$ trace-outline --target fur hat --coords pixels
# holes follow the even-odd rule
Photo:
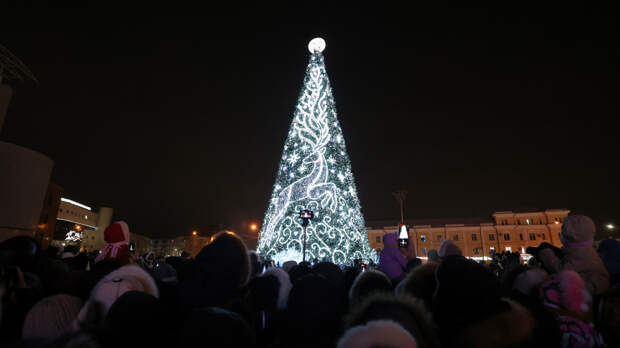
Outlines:
[[[441,243],[437,252],[440,258],[444,258],[451,255],[457,255],[462,256],[462,251],[452,240],[446,239],[441,242]]]
[[[588,242],[592,243],[596,230],[595,225],[591,218],[583,215],[572,215],[567,217],[566,217],[562,223],[562,231],[561,235],[564,243],[575,243]]]
[[[277,297],[277,309],[281,310],[285,309],[288,301],[288,297],[290,292],[292,288],[292,284],[289,277],[288,273],[283,270],[279,268],[268,268],[260,277],[267,277],[271,276],[275,277],[278,281],[279,285]]]
[[[388,320],[377,320],[368,322],[367,324],[354,327],[346,331],[344,335],[339,341],[337,347],[340,348],[361,348],[382,347],[417,348],[416,340],[407,331],[394,321]]]
[[[523,272],[516,277],[513,284],[513,289],[519,292],[524,295],[531,296],[538,296],[538,289],[540,285],[549,275],[544,270],[540,269],[532,269]]]
[[[134,264],[129,264],[118,269],[110,273],[98,282],[92,291],[89,299],[80,312],[78,319],[79,324],[94,324],[101,323],[105,318],[109,309],[116,300],[126,292],[131,291],[142,291],[159,299],[159,291],[153,278],[144,270],[141,267]]]
[[[556,274],[553,279],[544,282],[540,287],[540,297],[542,298],[544,306],[552,309],[565,310],[575,313],[586,313],[589,309],[589,297],[585,288],[585,283],[579,274],[571,270],[565,270]]]
[[[393,289],[391,281],[383,272],[372,270],[367,270],[369,271],[362,272],[356,277],[349,291],[349,306],[353,307],[362,302],[365,298],[374,293],[383,292],[391,293]]]
[[[35,304],[29,311],[25,318],[22,330],[22,339],[29,340],[41,339],[52,340],[65,334],[74,331],[73,322],[77,317],[83,304],[82,300],[75,296],[62,294],[47,297]]]

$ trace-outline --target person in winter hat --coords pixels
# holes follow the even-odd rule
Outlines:
[[[440,260],[444,259],[449,256],[454,255],[462,256],[462,251],[452,240],[446,239],[441,242],[441,243],[439,248],[437,252],[440,259]]]
[[[613,283],[620,282],[620,241],[613,239],[606,239],[601,241],[599,245],[597,250],[607,270],[610,275],[610,277],[614,279]]]
[[[562,250],[563,256],[559,257],[553,252],[551,248],[545,248],[543,244],[539,248],[537,257],[546,269],[551,273],[557,273],[563,270],[574,270],[584,279],[586,288],[592,295],[599,295],[609,288],[609,275],[601,259],[593,247],[593,243],[595,232],[595,224],[589,217],[581,215],[573,215],[565,218],[563,222],[560,238],[563,244]]]
[[[102,323],[106,316],[110,308],[118,298],[128,291],[142,291],[159,299],[159,290],[155,281],[150,274],[139,266],[134,264],[128,264],[108,274],[98,282],[92,291],[89,299],[79,313],[77,324],[80,326],[97,325]]]
[[[432,305],[433,319],[439,327],[439,333],[444,347],[508,347],[520,344],[530,339],[534,332],[535,321],[529,311],[519,304],[513,301],[502,299],[497,279],[490,270],[474,261],[461,257],[448,257],[440,263],[436,270],[435,277],[437,283]],[[514,322],[521,323],[515,326]]]
[[[383,271],[392,281],[402,276],[406,269],[408,260],[399,249],[397,243],[397,235],[394,233],[388,233],[383,236],[383,241],[384,247],[380,254],[379,263],[379,270]]]
[[[365,298],[375,293],[390,293],[394,290],[392,284],[389,278],[382,272],[371,270],[359,273],[349,291],[349,304],[350,308],[353,308],[360,304]]]
[[[178,286],[179,294],[185,305],[189,307],[224,306],[233,301],[240,295],[240,289],[247,283],[250,272],[250,264],[246,246],[238,236],[231,232],[222,232],[214,236],[214,240],[200,251],[184,277]]]
[[[104,239],[107,243],[104,248],[96,259],[95,262],[106,260],[117,260],[122,266],[130,262],[129,245],[130,234],[128,225],[123,221],[118,221],[107,227],[104,232]]]
[[[217,307],[207,307],[209,308],[196,309],[189,313],[182,325],[174,346],[183,347],[189,347],[196,346],[196,343],[202,343],[198,346],[205,346],[226,347],[256,347],[256,335],[248,324],[239,314]]]
[[[429,315],[421,302],[413,297],[405,295],[396,295],[392,293],[375,293],[364,300],[357,306],[352,309],[349,315],[345,316],[345,329],[367,324],[370,322],[378,320],[388,320],[396,322],[410,334],[417,341],[417,345],[422,348],[430,348],[439,347],[439,342],[435,333],[429,320]]]
[[[555,315],[557,320],[562,337],[560,347],[564,348],[581,347],[606,347],[602,337],[592,323],[592,313],[590,307],[590,298],[589,294],[586,290],[584,280],[575,271],[569,270],[565,270],[556,274],[553,279],[546,281],[540,286],[539,293],[544,306]]]
[[[165,317],[166,315],[165,309],[159,299],[142,291],[127,291],[114,302],[107,313],[104,323],[108,338],[112,342],[124,342],[119,346],[134,347],[141,347],[174,346],[171,342],[165,341],[170,337],[169,332],[169,324]]]
[[[75,330],[72,324],[77,317],[83,304],[82,300],[75,296],[62,294],[46,297],[34,305],[27,314],[23,325],[22,336],[23,340],[43,340],[50,341]]]
[[[426,308],[430,309],[431,307],[433,296],[435,292],[436,285],[435,272],[438,266],[438,263],[431,262],[427,262],[408,274],[398,285],[394,291],[398,294],[407,294],[416,298],[423,300]]]
[[[390,320],[378,320],[371,321],[363,325],[353,327],[346,331],[342,338],[338,342],[337,348],[361,348],[384,347],[407,348],[417,348],[418,346],[414,337],[401,326],[395,322]]]

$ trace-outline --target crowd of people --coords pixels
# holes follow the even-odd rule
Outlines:
[[[595,226],[589,217],[574,215],[566,218],[562,227],[562,249],[544,243],[527,251],[533,257],[525,264],[518,253],[496,254],[489,265],[463,257],[460,248],[450,241],[444,241],[436,252],[430,252],[428,260],[417,258],[412,248],[398,248],[396,234],[387,234],[377,267],[360,263],[343,267],[326,261],[272,263],[248,249],[238,236],[230,232],[220,233],[193,258],[187,256],[160,258],[151,253],[134,257],[128,247],[129,227],[123,222],[114,223],[105,230],[106,246],[101,252],[88,254],[51,247],[43,251],[31,237],[18,237],[0,243],[1,286],[0,345],[4,347],[173,347],[402,347],[620,347],[620,242],[612,239],[602,241],[596,250],[593,246]]]

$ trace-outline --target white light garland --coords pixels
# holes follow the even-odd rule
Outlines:
[[[302,209],[310,209],[316,213],[307,228],[307,249],[306,259],[311,260],[315,258],[341,264],[350,264],[356,259],[370,260],[377,256],[370,251],[360,204],[354,186],[353,176],[344,145],[344,139],[338,122],[333,98],[322,55],[319,50],[315,50],[311,56],[289,134],[284,146],[284,150],[269,206],[266,212],[257,251],[262,255],[286,262],[285,258],[299,257],[294,251],[301,252],[303,231],[297,212]]]

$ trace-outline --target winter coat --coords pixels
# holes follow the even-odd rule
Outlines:
[[[388,233],[383,236],[384,249],[380,252],[379,266],[378,268],[387,275],[390,279],[394,279],[400,277],[407,267],[407,260],[403,254],[398,250],[397,243],[397,238],[396,234]]]
[[[560,238],[563,244],[562,252],[564,256],[558,257],[549,247],[539,251],[538,257],[546,269],[552,273],[556,273],[565,270],[574,270],[582,277],[585,282],[586,289],[593,295],[598,295],[608,289],[609,285],[609,275],[601,259],[596,251],[592,246],[596,229],[594,223],[589,217],[581,215],[572,215],[565,218],[563,222]]]
[[[569,244],[562,248],[564,255],[560,260],[549,248],[539,251],[539,258],[543,264],[550,272],[555,273],[565,270],[574,270],[584,279],[587,290],[594,295],[598,295],[608,289],[609,285],[609,275],[601,259],[594,248],[590,246],[572,246]]]
[[[107,243],[104,248],[96,259],[96,262],[107,260],[116,260],[122,265],[128,264],[130,262],[129,253],[129,246],[130,234],[128,225],[122,221],[118,221],[107,227],[104,232],[104,239]]]

